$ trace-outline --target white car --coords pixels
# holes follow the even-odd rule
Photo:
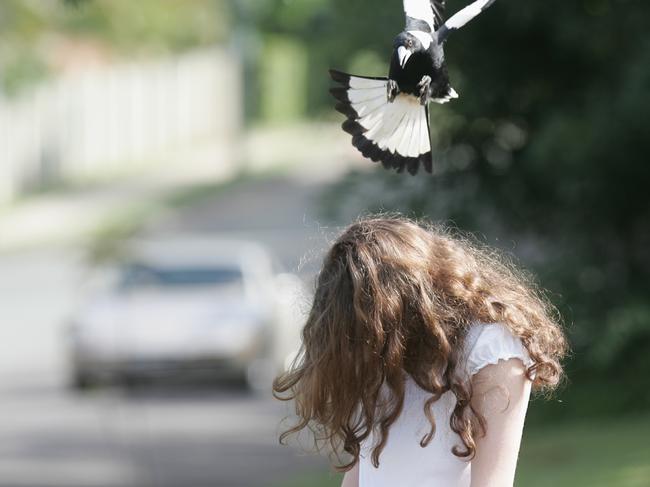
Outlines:
[[[227,241],[206,237],[175,237],[167,240],[135,241],[128,245],[112,282],[101,291],[91,293],[72,320],[69,338],[73,382],[78,389],[102,382],[173,376],[183,373],[203,373],[215,378],[222,376],[245,380],[251,385],[268,384],[272,376],[280,370],[287,355],[294,349],[300,319],[296,313],[280,308],[294,305],[286,294],[300,289],[299,279],[287,275],[275,275],[270,253],[258,244],[241,241]],[[292,336],[290,345],[278,335]]]

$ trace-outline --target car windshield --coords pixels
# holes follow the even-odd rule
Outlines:
[[[243,278],[241,270],[236,267],[180,267],[166,268],[134,263],[126,266],[123,272],[121,284],[123,288],[149,287],[154,286],[166,287],[231,285],[241,282]]]

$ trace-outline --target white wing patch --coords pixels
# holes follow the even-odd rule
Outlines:
[[[454,14],[445,24],[450,29],[459,29],[481,13],[486,6],[492,1],[490,0],[478,0]]]
[[[434,13],[429,0],[403,0],[404,11],[406,16],[425,21],[430,27],[432,33],[434,30]]]
[[[408,32],[419,40],[422,44],[425,49],[429,49],[429,47],[433,40],[433,37],[429,34],[425,32],[419,31],[408,31]]]

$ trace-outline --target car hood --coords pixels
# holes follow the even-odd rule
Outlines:
[[[158,290],[122,293],[98,299],[88,307],[78,323],[80,338],[86,348],[99,355],[121,355],[126,359],[151,358],[168,358],[235,353],[247,347],[257,332],[267,321],[260,305],[239,292],[216,292],[209,290],[177,291]]]

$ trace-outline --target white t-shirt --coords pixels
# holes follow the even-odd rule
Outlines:
[[[461,438],[451,430],[449,422],[456,400],[452,392],[445,392],[432,407],[436,425],[435,435],[426,447],[420,447],[420,439],[430,431],[430,425],[422,408],[429,395],[409,377],[406,382],[404,407],[401,414],[390,428],[387,442],[379,457],[379,468],[374,468],[371,459],[373,440],[372,434],[362,445],[359,466],[359,487],[430,487],[434,486],[455,487],[469,487],[471,478],[471,463],[454,455],[451,450],[455,446],[464,447]],[[501,324],[475,324],[467,332],[462,372],[471,376],[487,365],[514,358],[520,358],[526,367],[534,363],[520,339],[512,334],[507,327]]]

